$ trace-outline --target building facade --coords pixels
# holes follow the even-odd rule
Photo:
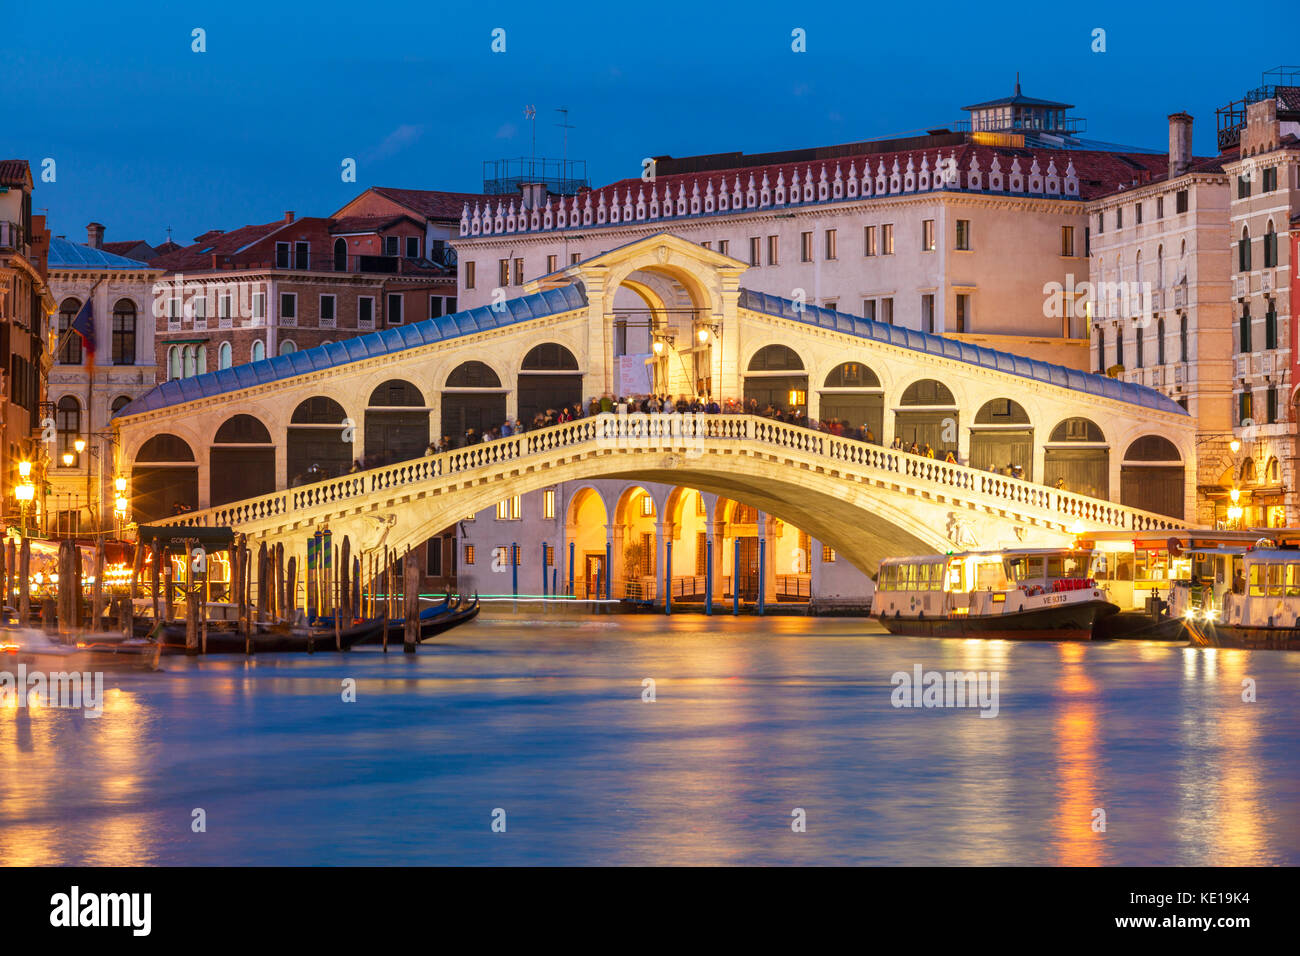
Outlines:
[[[1297,455],[1296,361],[1297,331],[1295,246],[1289,237],[1300,206],[1300,77],[1290,77],[1290,85],[1265,86],[1245,105],[1244,120],[1235,129],[1238,148],[1236,157],[1224,167],[1231,180],[1230,258],[1232,271],[1234,436],[1241,445],[1234,464],[1243,524],[1251,527],[1300,525],[1300,495],[1296,494],[1300,471]]]
[[[425,258],[426,225],[407,214],[296,219],[291,212],[280,222],[205,233],[190,246],[155,258],[150,266],[165,270],[156,301],[154,341],[159,380],[173,380],[279,357],[386,328],[394,328],[445,314],[448,298],[454,299],[454,279],[449,269]],[[335,474],[347,469],[352,459],[337,461],[322,455],[303,463],[304,469]],[[229,490],[233,499],[248,493],[257,479],[244,474],[243,483]]]
[[[49,375],[48,398],[54,417],[55,441],[49,452],[47,504],[51,533],[73,536],[116,529],[111,416],[156,385],[154,326],[155,284],[163,271],[138,260],[117,255],[102,248],[103,227],[92,222],[85,245],[59,237],[50,240],[49,281],[57,312],[50,326],[50,351],[54,358]],[[89,357],[71,324],[88,300],[91,304],[97,347],[92,381]]]
[[[1090,283],[1076,285],[1073,292],[1092,317],[1091,357],[1093,370],[1160,390],[1187,408],[1198,424],[1198,521],[1213,525],[1229,490],[1220,480],[1231,461],[1232,419],[1232,319],[1229,301],[1231,264],[1227,240],[1230,214],[1229,179],[1222,166],[1228,158],[1196,159],[1191,152],[1193,118],[1183,112],[1169,116],[1170,153],[1168,173],[1147,184],[1119,190],[1088,204],[1091,227]]]
[[[43,216],[32,214],[33,179],[27,160],[0,160],[0,427],[0,491],[3,495],[6,523],[9,527],[41,522],[39,494],[21,499],[14,492],[25,485],[29,491],[44,484],[45,454],[41,438],[49,357],[44,346],[47,318],[53,307],[46,274],[50,238]],[[25,461],[31,470],[19,467]]]

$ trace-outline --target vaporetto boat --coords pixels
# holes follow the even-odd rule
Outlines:
[[[1182,619],[1187,638],[1194,644],[1202,646],[1259,649],[1300,650],[1300,547],[1282,547],[1266,539],[1240,551],[1241,572],[1225,583],[1211,579],[1194,581],[1192,587],[1174,589],[1171,598],[1171,615]]]
[[[1040,640],[1092,640],[1097,622],[1119,612],[1091,575],[1092,551],[1072,549],[1025,549],[963,552],[885,559],[881,564],[871,611],[891,633],[918,636],[987,637]]]

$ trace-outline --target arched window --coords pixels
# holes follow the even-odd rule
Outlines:
[[[1165,322],[1163,318],[1160,318],[1157,323],[1157,365],[1165,365]]]
[[[265,344],[262,340],[258,340],[253,343],[250,356],[252,362],[260,361],[265,359],[265,355],[266,349]]]
[[[459,366],[450,373],[445,388],[501,388],[501,383],[497,373],[484,363],[477,361],[467,361]]]
[[[1158,246],[1156,260],[1156,273],[1154,278],[1156,289],[1162,289],[1165,283],[1163,244]]]
[[[57,358],[58,364],[73,365],[82,365],[82,341],[80,336],[71,330],[72,324],[81,308],[82,302],[75,298],[65,299],[60,308],[56,344],[61,343],[58,350]]]
[[[1243,227],[1238,246],[1238,272],[1246,272],[1251,270],[1251,249],[1250,236],[1248,227]]]
[[[183,371],[180,346],[173,345],[168,350],[168,378],[171,380],[178,379],[183,377]]]
[[[196,345],[194,348],[197,354],[196,364],[197,374],[204,374],[207,370],[207,351],[205,347]]]
[[[75,396],[65,395],[58,400],[56,407],[56,426],[59,461],[62,465],[62,455],[69,452],[74,455],[73,467],[78,463],[74,443],[80,433],[81,405]]]
[[[557,343],[544,343],[531,349],[524,358],[521,366],[522,370],[553,370],[574,371],[578,370],[577,360],[567,348]]]
[[[118,412],[132,401],[131,397],[127,395],[120,395],[115,398],[111,404],[110,409],[113,415],[117,414]]]
[[[187,378],[192,377],[197,373],[197,354],[195,348],[187,345],[183,350],[183,377]]]
[[[333,265],[334,271],[346,271],[347,267],[347,249],[346,240],[342,238],[337,238],[334,243],[333,250]]]
[[[212,444],[270,444],[272,439],[265,425],[257,418],[248,414],[237,414],[223,423],[217,431]]]
[[[872,369],[860,363],[854,362],[847,362],[836,367],[828,375],[824,383],[824,388],[879,388],[881,384],[879,379]]]
[[[136,324],[137,314],[135,305],[130,299],[120,299],[114,307],[112,321],[112,360],[114,365],[134,365],[136,348]]]
[[[1267,224],[1266,231],[1263,238],[1263,267],[1268,268],[1277,266],[1277,233],[1273,222],[1270,218]]]
[[[759,350],[751,359],[748,365],[748,370],[752,372],[765,371],[775,371],[800,370],[804,368],[803,362],[794,350],[784,345],[769,345]]]
[[[226,369],[231,367],[233,363],[233,352],[231,343],[227,342],[222,342],[219,347],[218,356],[218,361],[219,369]]]
[[[279,355],[287,355],[297,351],[296,343],[291,340],[287,339],[281,342],[279,350]]]
[[[1180,361],[1185,362],[1189,361],[1188,318],[1185,314],[1180,317]]]

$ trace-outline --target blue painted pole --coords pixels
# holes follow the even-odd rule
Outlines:
[[[558,594],[558,568],[552,567],[551,589],[551,593],[553,596]]]
[[[540,571],[542,586],[542,593],[544,598],[548,596],[547,585],[547,569],[546,565],[547,549],[547,543],[543,542],[541,546],[541,567]]]
[[[576,597],[575,586],[575,542],[569,542],[569,567],[568,584],[570,596]]]
[[[512,594],[514,598],[518,598],[518,564],[516,557],[518,551],[518,547],[517,543],[512,542],[510,550],[510,556],[512,575]]]
[[[761,616],[765,611],[765,537],[759,537],[758,564],[758,581],[757,604],[757,614]]]
[[[740,540],[738,536],[734,540],[734,546],[732,584],[733,588],[733,615],[738,615],[740,600],[739,594],[740,572]]]
[[[705,609],[706,615],[712,615],[712,595],[714,570],[713,563],[713,538],[711,533],[706,537],[706,586]]]
[[[612,598],[612,542],[607,542],[606,548],[605,581],[605,596],[607,600]]]
[[[668,616],[672,614],[672,595],[671,591],[672,583],[672,541],[668,540],[665,545],[666,549],[666,556],[664,573],[665,579],[665,612]]]

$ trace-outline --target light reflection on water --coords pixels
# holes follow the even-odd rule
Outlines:
[[[52,710],[0,710],[0,864],[289,864],[472,863],[1295,864],[1300,861],[1300,770],[1295,753],[1300,696],[1300,655],[1115,642],[1089,645],[889,637],[868,622],[809,618],[643,617],[548,619],[482,618],[414,657],[366,649],[344,656],[169,659],[164,675],[109,675],[104,717]],[[999,672],[999,716],[985,720],[973,709],[893,709],[890,676],[917,664],[927,670]],[[507,833],[489,830],[496,806],[507,810]],[[807,811],[807,833],[791,832],[791,810]],[[341,702],[342,680],[357,680],[357,703]],[[1259,702],[1241,702],[1244,678],[1256,680]],[[206,811],[207,833],[191,833],[191,812]],[[656,703],[640,700],[645,677],[656,680]],[[1093,832],[1095,809],[1106,811],[1106,832]]]

